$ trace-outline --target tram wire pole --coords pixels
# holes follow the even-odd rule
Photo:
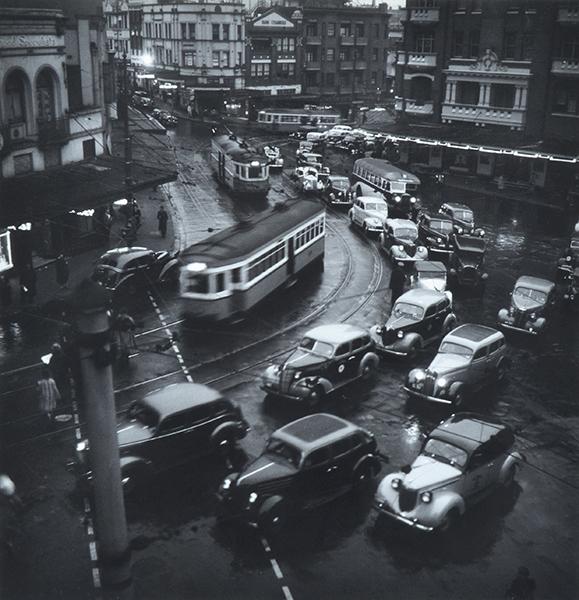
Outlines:
[[[87,425],[89,446],[89,462],[92,475],[91,479],[95,514],[95,525],[101,581],[106,597],[127,599],[132,598],[131,563],[121,475],[113,383],[110,315],[108,308],[110,296],[104,288],[90,279],[85,279],[77,286],[72,295],[76,318],[82,387],[81,397]]]

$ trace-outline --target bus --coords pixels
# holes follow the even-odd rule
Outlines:
[[[324,209],[318,201],[300,200],[289,201],[257,214],[247,221],[218,232],[181,253],[180,292],[184,316],[194,321],[211,321],[215,322],[240,319],[276,290],[295,282],[297,277],[310,270],[323,271],[326,227]]]
[[[418,189],[420,185],[420,179],[413,174],[405,171],[385,160],[373,158],[361,158],[355,161],[352,173],[353,184],[352,189],[352,196],[364,196],[376,194],[381,194],[387,202],[390,216],[396,217],[416,219],[421,207],[421,202],[418,196]]]
[[[269,166],[267,158],[242,140],[233,135],[218,135],[212,138],[210,162],[218,181],[224,185],[232,192],[239,195],[249,195],[266,196],[270,188],[269,179]]]
[[[305,107],[307,108],[278,108],[264,109],[259,111],[257,121],[258,127],[271,131],[289,132],[302,131],[315,131],[329,129],[340,123],[340,114],[332,109]]]

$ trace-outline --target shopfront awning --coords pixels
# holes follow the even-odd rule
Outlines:
[[[118,158],[106,156],[45,171],[0,180],[0,227],[55,218],[72,210],[79,211],[102,206],[127,195],[124,161]],[[131,193],[177,179],[177,173],[154,165],[133,162]]]

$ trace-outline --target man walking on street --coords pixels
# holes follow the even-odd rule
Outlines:
[[[164,206],[165,205],[161,205],[157,214],[158,224],[158,229],[162,238],[166,237],[167,230],[168,214]]]
[[[396,301],[400,295],[404,292],[404,287],[406,278],[402,263],[397,263],[392,271],[389,285],[391,292],[391,305],[393,306]]]
[[[55,411],[57,403],[60,399],[60,394],[55,382],[50,376],[49,370],[47,368],[43,368],[41,378],[37,383],[37,388],[39,396],[39,406],[40,410],[49,420],[51,423],[53,420],[53,412]]]

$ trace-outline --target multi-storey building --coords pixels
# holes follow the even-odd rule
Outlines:
[[[579,129],[577,102],[579,95],[579,2],[540,0],[407,0],[404,44],[397,61],[397,110],[408,126],[417,123],[441,124],[436,135],[447,141],[461,141],[451,145],[452,150],[443,151],[429,140],[430,148],[415,149],[415,153],[430,153],[430,164],[491,176],[507,176],[534,186],[543,186],[547,183],[548,165],[558,159],[547,151],[561,153],[562,145],[549,143],[550,139],[577,140]],[[539,151],[512,150],[530,144]],[[499,145],[506,150],[488,148]]]
[[[115,53],[115,59],[119,60],[125,56],[134,64],[140,64],[141,60],[143,43],[142,38],[142,0],[104,0],[103,9],[106,25],[107,47],[109,51]]]
[[[303,72],[303,94],[316,96],[321,104],[332,104],[346,109],[357,103],[375,102],[381,98],[386,81],[386,66],[388,47],[388,18],[387,5],[369,6],[347,6],[342,2],[318,2],[305,2],[304,8],[303,37],[304,54],[301,68]]]
[[[179,86],[181,100],[187,103],[189,94],[197,105],[223,102],[228,93],[244,87],[243,67],[245,58],[245,10],[242,0],[178,0],[174,2],[143,0],[143,54],[148,57],[158,82]]]
[[[301,74],[297,68],[301,63],[301,29],[303,16],[301,10],[287,7],[275,6],[264,11],[257,11],[248,17],[246,23],[246,55],[245,84],[248,91],[256,92],[256,96],[286,96],[301,94]]]

